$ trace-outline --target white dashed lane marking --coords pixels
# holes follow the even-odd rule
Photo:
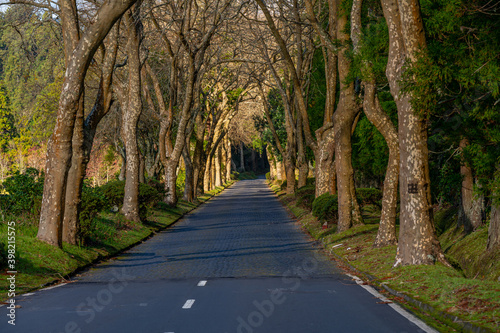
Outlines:
[[[190,309],[194,303],[196,301],[193,299],[188,299],[183,306],[182,309]]]
[[[207,281],[205,280],[201,280],[198,284],[197,286],[202,287],[204,287],[207,283]]]

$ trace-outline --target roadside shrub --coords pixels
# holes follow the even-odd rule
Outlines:
[[[376,205],[380,207],[382,206],[382,198],[383,194],[381,190],[374,188],[357,188],[356,191],[356,196],[358,201],[362,206],[371,204]]]
[[[8,194],[3,196],[0,199],[0,209],[3,211],[14,215],[29,214],[34,217],[38,216],[40,213],[43,190],[44,178],[37,169],[29,168],[23,173],[17,172],[5,180],[1,186]]]
[[[283,180],[280,186],[281,191],[286,191],[287,185],[287,180],[285,180],[287,179]]]
[[[152,178],[149,178],[146,183],[148,185],[151,187],[155,188],[160,194],[164,194],[165,192],[165,187],[164,183],[161,182],[156,179]]]
[[[267,172],[265,175],[265,176],[268,181],[271,180],[271,176],[270,172]]]
[[[97,187],[93,188],[85,185],[82,190],[81,203],[81,207],[79,219],[80,227],[80,235],[84,242],[88,241],[92,234],[92,224],[94,220],[100,212],[109,207],[108,201],[101,188]]]
[[[296,203],[297,205],[310,211],[312,210],[313,200],[314,202],[315,196],[315,187],[313,186],[305,186],[298,189],[295,194],[297,200]]]
[[[231,174],[231,180],[238,180],[239,178],[239,172],[235,171],[232,171]]]
[[[109,206],[116,206],[120,208],[123,204],[124,195],[124,191],[125,181],[118,180],[114,180],[107,183],[100,187],[102,192],[108,201]]]
[[[139,214],[141,219],[144,220],[147,218],[148,209],[153,207],[157,203],[161,200],[162,194],[155,188],[146,184],[141,183],[139,186]],[[124,191],[125,181],[121,181],[111,181],[101,187],[103,193],[111,206],[122,207],[124,198]]]
[[[143,183],[141,183],[139,187],[139,213],[141,220],[146,220],[148,215],[148,210],[152,208],[159,202],[160,202],[162,198],[162,194],[155,188]]]
[[[313,177],[308,177],[306,180],[306,186],[313,185],[311,186],[315,186],[315,178]]]
[[[243,180],[256,179],[257,177],[253,171],[247,171],[238,174],[238,178],[239,180]]]
[[[338,221],[338,200],[337,195],[333,195],[326,193],[314,199],[312,206],[312,212],[315,217],[322,221],[327,221],[336,224]]]

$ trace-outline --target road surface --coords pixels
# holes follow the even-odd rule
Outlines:
[[[6,306],[0,307],[0,332],[64,332],[225,333],[244,333],[271,332],[275,333],[372,332],[434,332],[426,326],[396,306],[383,302],[347,276],[301,231],[296,222],[291,219],[262,179],[238,182],[218,196],[186,216],[175,225],[114,259],[94,267],[67,283],[18,297],[15,326],[9,325]]]

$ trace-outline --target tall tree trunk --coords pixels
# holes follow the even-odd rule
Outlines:
[[[122,132],[125,148],[127,153],[125,186],[124,193],[124,200],[122,208],[122,212],[126,219],[133,221],[140,221],[139,210],[139,188],[140,154],[137,142],[137,124],[142,110],[141,87],[141,71],[140,48],[142,28],[142,24],[140,20],[140,4],[134,6],[131,11],[125,14],[125,22],[128,27],[127,35],[128,37],[127,47],[128,63],[128,99],[122,115]]]
[[[383,136],[389,148],[389,158],[385,178],[383,190],[382,209],[378,232],[374,243],[374,247],[380,247],[397,244],[396,229],[397,199],[399,171],[399,145],[397,131],[390,118],[381,108],[376,91],[376,86],[375,77],[373,72],[372,65],[369,61],[364,61],[362,68],[363,84],[364,88],[363,109],[368,119],[377,129]],[[361,14],[362,0],[354,0],[351,15],[351,38],[353,42],[355,54],[359,53],[359,49],[361,34]]]
[[[384,182],[383,191],[382,208],[379,228],[376,239],[374,243],[374,247],[380,247],[397,244],[396,229],[397,203],[399,168],[399,145],[397,132],[389,117],[382,109],[375,91],[375,86],[373,82],[365,82],[365,94],[363,104],[365,113],[367,117],[383,135],[389,149],[389,157]]]
[[[483,200],[482,196],[475,195],[473,190],[474,184],[474,179],[472,169],[464,160],[462,160],[460,170],[462,176],[461,199],[458,220],[458,226],[463,226],[466,233],[472,232],[482,224],[482,216]],[[462,138],[459,146],[461,151],[468,146],[468,141],[466,138]]]
[[[500,205],[498,201],[494,201],[491,208],[490,218],[490,222],[488,230],[487,250],[492,250],[498,248],[500,245]],[[496,192],[497,197],[496,200],[498,200],[500,193]]]
[[[214,174],[215,172],[214,183],[215,187],[222,186],[222,182],[221,175],[222,172],[221,167],[221,151],[220,147],[218,147],[214,156]]]
[[[245,172],[245,167],[244,150],[243,143],[241,140],[239,144],[240,156],[240,172]]]
[[[86,174],[86,169],[89,161],[95,135],[98,124],[109,111],[113,102],[111,85],[112,85],[113,70],[115,63],[118,48],[117,37],[119,32],[120,20],[118,20],[108,35],[107,39],[109,42],[103,55],[101,75],[97,96],[93,108],[83,123],[83,98],[81,98],[81,105],[77,115],[73,137],[73,147],[72,164],[68,174],[68,183],[66,191],[65,206],[63,222],[63,241],[72,244],[77,244],[79,241],[79,219],[83,181]]]
[[[62,240],[62,223],[64,211],[68,171],[71,165],[72,145],[73,132],[80,99],[83,91],[83,84],[86,72],[95,52],[113,25],[136,0],[126,0],[122,1],[106,1],[100,8],[97,14],[95,22],[86,30],[72,54],[67,66],[57,113],[56,123],[53,134],[47,144],[47,161],[45,171],[45,179],[38,234],[37,238],[42,241],[55,246],[61,246]]]
[[[393,96],[398,108],[398,128],[400,155],[400,189],[401,205],[399,238],[395,266],[413,264],[433,264],[436,259],[448,265],[445,259],[435,232],[430,191],[427,140],[427,122],[419,117],[411,104],[411,97],[409,93],[403,94],[399,85],[401,80],[404,61],[403,55],[413,63],[417,62],[420,53],[426,50],[424,29],[417,0],[382,0],[383,9],[389,28],[389,41],[390,45],[388,66],[386,71]]]
[[[205,164],[206,164],[204,175],[203,185],[204,187],[204,191],[206,192],[211,190],[211,185],[212,165],[212,159],[209,155],[208,157]]]
[[[315,173],[316,182],[315,191],[315,198],[325,193],[336,194],[335,183],[334,178],[336,174],[334,154],[335,154],[335,140],[333,127],[332,127],[330,122],[330,127],[324,126],[317,131],[316,130],[316,135],[318,142],[318,148],[315,153],[315,158],[316,162]]]
[[[181,112],[181,117],[177,131],[177,134],[174,147],[171,154],[167,159],[165,167],[165,193],[164,202],[172,207],[176,206],[178,200],[176,190],[176,184],[177,176],[176,171],[186,140],[186,129],[191,116],[191,109],[193,101],[194,87],[197,77],[197,73],[195,67],[194,58],[192,55],[189,59],[189,71],[185,96],[184,99],[184,103]]]
[[[297,117],[297,124],[296,128],[297,138],[297,167],[299,171],[298,182],[297,187],[300,188],[306,186],[307,182],[307,178],[309,170],[305,152],[305,144],[303,136],[302,121],[302,117]]]
[[[232,158],[232,148],[231,141],[229,138],[229,136],[227,136],[226,147],[226,182],[232,181],[231,180],[231,176]]]
[[[338,56],[338,66],[340,85],[340,95],[338,104],[334,116],[335,148],[335,158],[337,182],[338,208],[339,218],[337,231],[342,232],[348,230],[353,224],[353,210],[358,221],[361,214],[357,210],[353,185],[353,181],[354,173],[352,165],[352,155],[351,134],[355,118],[359,110],[359,106],[356,101],[353,83],[346,84],[345,81],[349,73],[350,67],[350,61],[345,53],[347,49],[347,44],[349,40],[349,36],[345,31],[347,20],[347,16],[340,13],[341,10],[338,2],[337,7],[339,13],[337,23],[337,38],[343,45],[339,51]]]
[[[72,142],[72,149],[71,166],[68,172],[67,184],[65,196],[65,203],[62,227],[62,241],[71,244],[76,245],[79,240],[79,217],[81,202],[81,194],[83,186],[83,181],[86,171],[84,144],[84,133],[83,129],[84,125],[84,113],[83,96],[81,97],[79,109],[76,116],[75,125]]]
[[[274,155],[269,146],[266,146],[267,155],[270,167],[270,178],[273,179],[277,179],[277,171],[276,160]]]
[[[185,168],[185,186],[184,191],[183,200],[190,202],[194,202],[195,197],[194,192],[194,173],[193,164],[191,160],[190,153],[189,139],[188,138],[183,151],[183,157]]]
[[[64,213],[62,225],[62,241],[71,244],[77,244],[78,240],[79,225],[78,220],[80,205],[80,196],[83,184],[83,179],[85,171],[82,166],[84,155],[83,148],[84,91],[82,91],[76,115],[72,143],[72,149],[71,166],[68,172],[68,177],[65,198]],[[74,0],[64,0],[60,2],[65,52],[65,63],[67,67],[70,60],[70,58],[80,39],[80,32],[76,1]]]
[[[337,0],[328,0],[328,11],[329,18],[328,27],[328,31],[324,30],[315,15],[311,0],[305,0],[307,16],[320,38],[323,56],[325,60],[325,78],[327,83],[325,109],[323,124],[321,128],[316,131],[317,145],[309,145],[314,152],[316,164],[315,172],[316,184],[315,196],[317,197],[325,193],[337,194],[336,184],[337,180],[335,162],[335,139],[333,123],[333,117],[335,108],[337,88],[337,51],[333,42],[337,37]]]

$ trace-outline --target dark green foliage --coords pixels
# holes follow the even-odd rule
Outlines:
[[[239,172],[235,171],[232,171],[231,174],[231,180],[238,180],[239,178]]]
[[[4,244],[3,240],[1,241],[0,242],[0,270],[3,269],[7,267],[8,260],[7,255],[8,257],[7,244]]]
[[[33,217],[39,216],[43,192],[43,186],[44,180],[43,175],[40,175],[39,171],[33,168],[29,168],[23,173],[17,172],[12,176],[6,179],[1,185],[1,189],[5,190],[8,194],[1,197],[0,200],[0,209],[7,213],[15,215],[29,214]]]
[[[381,207],[381,203],[383,195],[382,191],[378,189],[374,188],[357,188],[356,191],[356,196],[359,203],[364,206],[365,205],[371,205],[369,204],[376,205],[380,207]]]
[[[107,183],[102,186],[101,187],[102,192],[105,196],[108,201],[109,205],[114,206],[120,207],[123,205],[125,181],[115,180]]]
[[[280,93],[279,93],[278,89],[271,89],[267,97],[269,105],[269,109],[272,121],[280,142],[285,146],[287,141],[287,136],[285,124],[285,112]],[[254,117],[255,128],[261,133],[260,137],[262,141],[271,145],[275,154],[275,158],[280,162],[283,158],[280,153],[277,144],[269,127],[266,116]]]
[[[238,174],[238,180],[245,180],[256,179],[257,177],[253,171],[246,171],[248,172],[243,172]]]
[[[311,178],[307,178],[306,181],[306,186],[310,185],[315,186],[315,178],[313,177],[309,177]]]
[[[94,220],[100,212],[109,207],[109,204],[107,198],[101,188],[95,187],[95,188],[84,185],[82,191],[80,216],[79,214],[80,232],[81,238],[85,241],[92,237],[93,231],[94,230],[93,225]]]
[[[287,180],[285,180],[287,179],[283,180],[280,186],[281,191],[286,191],[287,185]]]
[[[338,221],[338,200],[337,195],[333,195],[326,193],[314,199],[312,206],[312,212],[315,217],[322,221],[327,221],[336,224]]]
[[[493,177],[500,155],[500,105],[498,101],[500,94],[500,57],[500,20],[494,11],[499,9],[497,5],[487,6],[487,1],[444,0],[420,1],[428,42],[428,54],[420,61],[411,65],[408,75],[408,88],[417,98],[413,99],[417,109],[430,120],[431,128],[429,139],[431,182],[433,197],[438,199],[440,204],[447,202],[455,205],[459,199],[460,185],[459,175],[461,163],[471,167],[482,192],[487,196],[491,195],[491,191],[498,186],[498,180]],[[461,139],[467,139],[468,145],[461,154],[457,148]]]
[[[141,183],[139,187],[139,215],[142,220],[146,220],[148,214],[148,210],[155,206],[162,199],[162,195],[159,191],[152,187],[146,184]]]
[[[296,204],[301,207],[309,210],[313,210],[312,209],[313,202],[315,198],[315,186],[313,185],[308,185],[310,186],[305,186],[298,189],[295,194],[296,198],[297,199]]]
[[[141,183],[139,187],[139,215],[141,220],[145,220],[147,217],[148,208],[152,207],[161,200],[161,194],[158,190],[153,187],[146,184]],[[115,206],[120,207],[123,205],[124,195],[124,191],[125,181],[118,181],[111,181],[101,187],[101,189],[107,199],[110,206]]]
[[[164,183],[161,182],[156,179],[152,178],[149,178],[147,181],[147,186],[148,184],[151,188],[152,187],[161,194],[164,194],[165,192],[165,187]]]
[[[353,150],[353,166],[357,172],[355,174],[357,183],[364,187],[373,186],[378,186],[382,183],[385,176],[388,160],[388,148],[384,138],[371,122],[370,122],[363,113],[358,123],[352,138]],[[385,112],[389,114],[395,125],[397,122],[397,111],[391,95],[387,92],[381,91],[378,94],[381,105]]]
[[[176,184],[176,189],[179,196],[182,192],[183,192],[185,184],[186,174],[185,169],[180,169],[177,175]]]

